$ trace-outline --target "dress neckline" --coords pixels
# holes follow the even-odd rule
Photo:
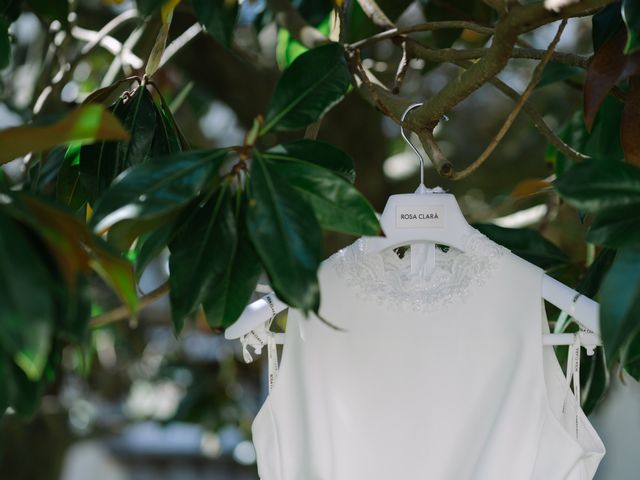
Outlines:
[[[402,258],[392,248],[381,252],[367,252],[365,241],[361,238],[332,255],[329,259],[334,266],[337,273],[357,297],[367,301],[374,301],[377,305],[396,310],[421,312],[426,311],[434,312],[471,295],[472,291],[487,281],[493,274],[501,260],[510,250],[490,239],[474,227],[463,237],[463,250],[448,246],[445,252],[436,245],[435,268],[431,271],[412,274],[410,270],[411,252],[409,247]]]

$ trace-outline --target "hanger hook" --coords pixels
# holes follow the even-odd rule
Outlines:
[[[420,186],[424,186],[424,160],[421,154],[406,135],[402,123],[401,125],[401,134],[404,139],[409,145],[418,157],[420,162]],[[416,103],[408,106],[401,118],[401,122],[404,123],[406,117],[409,112],[415,108],[424,105],[421,103]]]

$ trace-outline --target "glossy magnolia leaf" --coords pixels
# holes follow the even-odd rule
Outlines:
[[[623,109],[621,136],[625,159],[629,163],[634,165],[640,167],[640,135],[638,135],[638,125],[640,125],[640,75],[635,75],[629,78],[629,88],[626,94],[624,110]]]
[[[44,126],[19,126],[0,131],[0,164],[4,163],[31,152],[40,152],[66,143],[79,142],[87,143],[105,139],[127,139],[129,135],[117,119],[99,104],[92,104],[77,108],[56,123]]]
[[[352,184],[328,170],[306,162],[290,161],[266,161],[269,169],[285,179],[312,208],[320,225],[326,229],[358,236],[364,235],[375,236],[380,233],[380,226],[375,211],[366,199]]]
[[[617,251],[613,249],[603,248],[598,254],[583,276],[580,280],[575,290],[590,298],[595,298],[600,289],[602,281],[609,270],[616,255]]]
[[[579,67],[549,61],[545,67],[541,77],[535,87],[536,88],[541,88],[547,85],[566,80],[580,78],[583,74],[584,70]]]
[[[169,245],[171,254],[169,260],[172,316],[176,333],[181,331],[185,318],[193,314],[202,303],[215,294],[214,290],[224,288],[228,270],[233,260],[237,242],[237,231],[230,198],[229,186],[225,184],[216,195],[212,196],[203,206],[196,207],[195,211],[189,212],[189,218],[184,226]]]
[[[0,71],[8,66],[9,66],[11,58],[11,45],[8,28],[10,23],[2,16],[0,16]]]
[[[310,50],[299,56],[283,73],[277,85],[267,108],[265,122],[259,133],[263,134],[271,130],[288,130],[304,128],[321,118],[326,112],[343,98],[350,85],[350,73],[344,55],[343,47],[336,43],[330,43]]]
[[[177,125],[169,108],[161,96],[161,103],[158,110],[158,120],[152,146],[152,152],[155,156],[167,153],[174,153],[181,152],[184,148],[184,141]]]
[[[602,9],[592,17],[592,31],[593,51],[597,52],[605,42],[615,34],[623,25],[623,21],[621,15],[621,8],[619,2],[615,2]]]
[[[250,300],[252,294],[255,290],[259,277],[262,271],[260,260],[250,240],[246,227],[245,218],[241,216],[237,219],[238,241],[233,259],[228,268],[225,276],[218,287],[208,292],[203,304],[206,318],[209,325],[213,327],[227,327],[237,320]]]
[[[631,339],[640,330],[640,244],[626,246],[620,249],[602,285],[600,305],[600,322],[603,344],[608,359],[612,359],[626,341]]]
[[[591,60],[588,66],[584,90],[584,108],[586,129],[591,130],[595,117],[602,103],[614,86],[619,82],[640,71],[640,52],[624,56],[623,49],[626,39],[626,30],[620,30],[604,43]]]
[[[603,245],[614,248],[618,248],[627,244],[640,242],[640,212],[637,206],[609,210],[596,214],[588,232],[586,238],[590,242]]]
[[[211,36],[224,46],[228,47],[230,46],[238,13],[238,4],[237,0],[192,0],[197,19],[202,24],[206,31]]]
[[[157,108],[153,99],[146,87],[139,87],[130,97],[118,100],[112,107],[114,114],[119,118],[130,133],[129,141],[111,142],[103,142],[83,147],[80,156],[80,178],[89,196],[89,200],[92,205],[109,186],[115,177],[129,167],[142,163],[149,157],[156,127],[157,117]]]
[[[266,270],[276,294],[285,302],[293,307],[317,312],[319,307],[319,287],[316,273],[321,259],[322,251],[322,240],[321,231],[312,209],[287,182],[284,178],[269,169],[266,161],[259,152],[255,151],[248,188],[247,229],[252,242]]]
[[[20,225],[1,211],[0,214],[0,278],[4,279],[0,291],[0,345],[11,357],[29,379],[38,380],[42,375],[51,346],[51,338],[55,316],[54,305],[50,287],[52,280],[39,253],[38,247]]]
[[[151,261],[159,255],[170,242],[176,233],[177,227],[177,221],[170,221],[164,223],[159,227],[140,236],[135,246],[135,269],[137,277],[139,278]]]
[[[118,222],[131,219],[146,220],[161,217],[183,207],[197,196],[204,189],[216,181],[219,169],[229,150],[225,149],[192,151],[154,158],[150,161],[131,168],[118,177],[111,187],[96,205],[91,221],[95,230],[99,232],[106,231]]]
[[[58,174],[56,181],[56,198],[59,203],[73,210],[77,210],[85,204],[87,199],[87,194],[80,179],[80,160],[81,144],[72,144],[67,150],[64,156],[63,162]]]
[[[472,226],[484,234],[492,240],[506,247],[517,255],[545,270],[555,266],[565,265],[569,262],[569,258],[565,253],[535,230],[527,228],[507,228],[492,224],[473,224]]]
[[[307,162],[330,170],[352,184],[355,180],[355,170],[354,163],[351,157],[341,150],[330,144],[316,140],[306,139],[278,145],[265,152],[263,156],[269,160]]]
[[[590,159],[575,164],[553,182],[554,186],[566,201],[577,208],[593,213],[598,213],[618,209],[640,211],[640,168],[618,161],[611,161]]]
[[[640,4],[635,0],[622,0],[621,11],[622,17],[626,26],[627,34],[627,41],[625,45],[624,52],[626,54],[632,53],[640,49]]]

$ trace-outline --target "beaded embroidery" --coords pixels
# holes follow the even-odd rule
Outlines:
[[[402,259],[391,249],[376,253],[366,252],[364,240],[359,239],[331,256],[337,272],[361,299],[372,300],[379,304],[390,308],[417,311],[435,311],[455,301],[462,300],[472,287],[481,285],[488,279],[498,263],[498,259],[511,250],[493,241],[475,228],[463,237],[463,251],[450,247],[446,254],[436,249],[435,268],[425,277],[410,273],[410,248]]]

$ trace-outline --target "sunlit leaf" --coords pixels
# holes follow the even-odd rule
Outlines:
[[[58,122],[48,126],[19,126],[0,131],[0,163],[5,163],[30,152],[38,152],[46,150],[58,145],[75,142],[87,143],[102,140],[127,139],[129,136],[127,132],[116,118],[99,104],[89,104],[75,109]]]
[[[133,167],[125,172],[119,177],[96,205],[91,222],[97,232],[106,231],[118,222],[129,219],[146,220],[159,217],[183,207],[199,194],[209,184],[215,182],[221,165],[228,153],[228,149],[193,151],[154,158],[153,160]]]
[[[304,128],[319,119],[331,108],[343,98],[349,87],[351,79],[349,70],[344,55],[343,47],[336,43],[331,43],[307,51],[298,57],[283,73],[277,85],[267,108],[265,122],[259,133],[263,134],[271,130],[288,130]]]
[[[380,226],[374,209],[359,191],[350,183],[327,169],[306,162],[294,161],[266,161],[271,171],[275,172],[289,183],[296,191],[313,209],[319,224],[326,229],[358,236],[365,235],[374,236],[379,234]]]

